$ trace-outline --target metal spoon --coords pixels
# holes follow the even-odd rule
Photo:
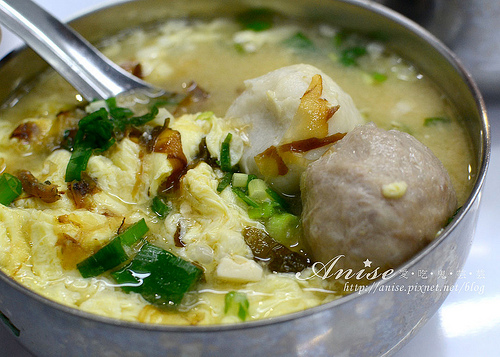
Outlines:
[[[64,24],[30,0],[0,0],[0,22],[21,38],[53,68],[71,84],[84,98],[90,101],[96,99],[106,99],[127,92],[138,90],[145,92],[153,98],[162,95],[164,91],[149,84],[130,74],[107,58],[81,36],[68,26]]]

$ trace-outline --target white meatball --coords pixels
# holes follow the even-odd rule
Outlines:
[[[335,144],[319,159],[309,166],[303,176],[302,187],[303,212],[302,217],[305,237],[311,248],[315,260],[327,263],[339,255],[346,255],[341,261],[344,268],[363,268],[362,262],[367,259],[374,263],[372,267],[395,267],[409,258],[431,241],[454,213],[457,201],[449,176],[442,164],[429,149],[412,136],[395,130],[385,131],[370,123],[356,128]]]
[[[247,127],[246,131],[250,145],[244,152],[241,162],[242,169],[248,173],[260,174],[254,157],[270,147],[283,144],[284,137],[289,130],[293,122],[302,98],[311,84],[313,76],[320,74],[322,82],[322,90],[321,97],[332,107],[339,106],[337,110],[327,123],[328,134],[345,133],[365,122],[350,97],[328,76],[320,70],[310,65],[298,64],[279,69],[257,78],[245,81],[245,91],[235,100],[226,113],[226,118],[241,120]],[[290,166],[289,172],[285,175],[274,177],[266,177],[267,181],[276,186],[279,190],[290,193],[296,193],[299,188],[300,176],[309,162],[301,162]],[[288,142],[302,138],[288,137]]]

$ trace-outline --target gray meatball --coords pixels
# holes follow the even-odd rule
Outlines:
[[[336,266],[355,269],[364,268],[363,262],[367,259],[373,262],[372,267],[393,268],[405,261],[432,240],[456,210],[457,200],[449,175],[441,163],[430,150],[412,136],[395,130],[385,131],[370,123],[356,128],[329,149],[321,158],[309,165],[302,178],[303,224],[305,237],[316,260],[326,263],[341,254],[345,255]]]

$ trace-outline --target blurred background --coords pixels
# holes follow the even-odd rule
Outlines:
[[[441,40],[453,50],[471,73],[485,96],[500,99],[500,1],[496,0],[375,0],[371,2],[380,3],[393,9],[420,24]]]

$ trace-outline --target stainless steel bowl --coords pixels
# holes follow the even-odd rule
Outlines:
[[[396,274],[390,279],[375,283],[362,293],[355,293],[330,303],[293,314],[261,321],[230,325],[195,327],[158,326],[127,322],[96,316],[63,306],[43,298],[22,286],[0,272],[0,317],[12,330],[22,344],[38,356],[227,356],[244,354],[248,356],[368,356],[390,355],[404,345],[433,314],[449,293],[444,288],[423,294],[418,292],[408,294],[400,291],[384,291],[386,287],[397,284],[406,288],[422,283],[419,272],[456,271],[462,267],[468,254],[476,225],[481,189],[489,162],[490,139],[485,107],[477,87],[452,53],[435,38],[420,27],[395,12],[372,2],[349,0],[265,0],[259,1],[239,0],[230,2],[211,0],[144,0],[124,2],[103,8],[73,20],[70,24],[91,41],[97,41],[128,27],[141,26],[171,17],[190,16],[232,15],[250,6],[263,6],[270,7],[294,17],[330,23],[365,33],[376,31],[387,36],[389,46],[406,57],[434,80],[466,120],[478,165],[474,173],[476,180],[472,193],[453,221],[440,236],[401,268],[406,274]],[[4,101],[18,88],[46,67],[43,61],[28,49],[20,49],[3,60],[0,67],[0,102]],[[437,275],[428,275],[425,285],[442,287],[444,283]],[[452,284],[455,278],[448,277],[445,284]]]

